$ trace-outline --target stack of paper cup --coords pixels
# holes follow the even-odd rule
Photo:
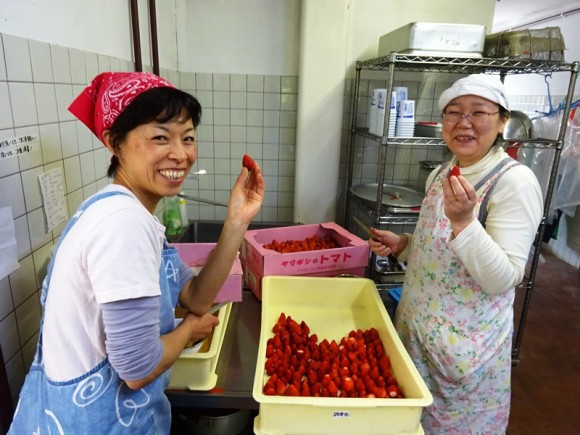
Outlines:
[[[393,92],[397,93],[396,94],[396,100],[397,114],[399,117],[398,113],[400,112],[400,102],[408,99],[408,89],[407,87],[403,87],[399,86],[401,87],[393,87]]]
[[[396,129],[396,137],[414,137],[414,127],[415,121],[414,117],[415,107],[415,100],[402,100],[399,104],[399,110],[397,118]]]
[[[369,106],[367,116],[367,128],[369,129],[369,133],[373,133],[375,129],[377,120],[377,111],[378,89],[373,89],[371,95],[369,99]]]
[[[387,98],[387,89],[378,89],[377,112],[377,120],[374,134],[381,136],[383,136],[384,132],[384,127],[386,110]]]
[[[397,96],[395,91],[394,90],[391,94],[390,111],[389,117],[388,136],[391,137],[395,136],[396,130],[397,113],[396,106],[396,100]]]

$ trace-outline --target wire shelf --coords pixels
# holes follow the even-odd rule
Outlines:
[[[445,141],[441,138],[425,137],[383,137],[369,133],[368,128],[356,127],[353,131],[358,135],[385,145],[409,145],[413,146],[446,147]],[[512,140],[506,141],[505,147],[515,147],[524,145],[529,148],[561,149],[563,145],[560,141],[540,138],[535,139],[528,139],[524,141],[518,141]]]
[[[388,211],[386,206],[382,206],[380,216],[378,216],[378,223],[381,225],[411,225],[416,224],[419,214],[415,213],[406,214],[402,213],[393,213]],[[377,206],[376,204],[362,199],[353,194],[349,190],[348,194],[354,203],[358,205],[361,211],[365,213],[372,221],[374,223],[376,220],[376,211],[372,209]]]
[[[479,58],[445,57],[422,55],[410,55],[393,52],[389,55],[364,61],[359,61],[355,64],[357,69],[378,70],[387,70],[393,62],[398,70],[422,72],[442,72],[470,74],[475,73],[527,74],[534,73],[543,73],[577,71],[579,62],[570,63],[525,59]]]

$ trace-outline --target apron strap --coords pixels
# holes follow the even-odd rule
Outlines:
[[[66,235],[82,215],[87,208],[98,200],[117,195],[132,196],[124,192],[115,191],[111,192],[104,192],[93,196],[83,202],[75,214],[70,218],[61,235],[54,250],[49,263],[45,279],[46,285],[46,290],[44,290],[45,285],[43,281],[43,292],[44,294],[41,299],[43,306],[45,300],[49,285],[55,257],[62,241]]]
[[[483,227],[486,228],[486,221],[488,213],[488,203],[497,184],[501,177],[510,169],[520,164],[519,162],[510,157],[508,157],[499,162],[475,187],[476,192],[487,182],[491,182],[483,192],[483,200],[481,201],[478,215],[478,219]]]
[[[510,166],[507,169],[512,166],[519,163],[515,160],[510,157],[502,160],[483,177],[473,188],[477,191],[482,188],[485,183],[489,181],[492,177],[501,172],[506,165]]]

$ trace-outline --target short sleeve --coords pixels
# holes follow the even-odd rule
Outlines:
[[[154,218],[140,205],[135,205],[133,198],[123,198],[119,196],[114,199],[99,201],[99,206],[107,206],[107,202],[118,202],[108,205],[116,208],[96,222],[83,241],[81,251],[97,302],[105,303],[134,298],[160,295],[159,278],[161,261],[162,243]]]

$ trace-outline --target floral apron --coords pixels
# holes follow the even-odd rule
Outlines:
[[[439,172],[428,189],[421,208],[421,214],[416,226],[400,304],[397,309],[395,323],[400,337],[434,398],[434,403],[423,411],[422,425],[426,433],[467,434],[496,434],[505,432],[509,415],[511,362],[511,340],[513,328],[513,289],[500,295],[490,295],[484,292],[448,246],[447,241],[451,233],[451,227],[445,214],[441,180],[448,175],[451,164]],[[478,197],[475,213],[485,204],[498,179],[511,166],[511,161],[506,159],[493,168],[475,187]]]
[[[42,322],[35,357],[22,389],[12,424],[8,433],[16,435],[31,434],[39,435],[44,434],[170,434],[171,414],[170,404],[164,392],[169,382],[170,369],[141,390],[131,390],[113,369],[107,358],[87,373],[75,379],[64,382],[52,382],[44,372],[42,356]],[[176,250],[164,243],[160,273],[161,300],[160,317],[160,333],[165,334],[174,329],[174,309],[179,292],[179,258]],[[76,214],[70,219],[59,240],[54,254],[51,259],[42,287],[41,304],[44,309],[56,252],[60,244],[73,225],[87,208],[96,201],[109,196],[127,193],[117,192],[105,192],[94,196],[83,203]]]

